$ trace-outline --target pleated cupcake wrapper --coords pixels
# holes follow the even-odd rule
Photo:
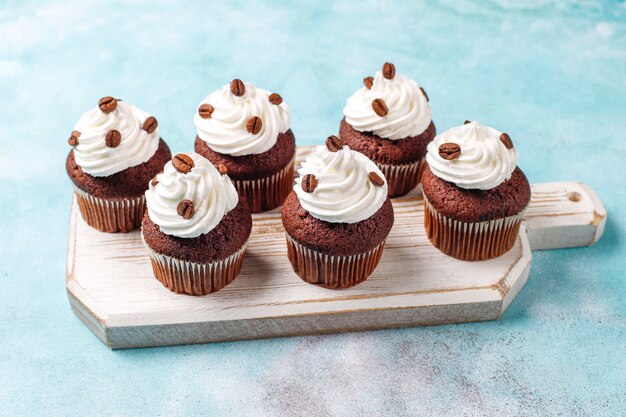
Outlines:
[[[143,194],[137,197],[108,199],[96,197],[80,189],[74,185],[74,191],[81,214],[84,220],[91,226],[98,230],[105,232],[128,232],[140,228],[145,209],[145,197]]]
[[[281,205],[293,188],[295,155],[286,167],[278,172],[270,176],[258,179],[250,180],[240,180],[232,179],[232,181],[238,191],[246,197],[249,206],[252,212],[256,213],[273,209]]]
[[[343,289],[351,287],[365,281],[378,265],[384,249],[385,240],[373,249],[364,253],[348,256],[335,256],[313,250],[302,245],[286,234],[286,238],[288,250],[288,257],[295,273],[305,282],[333,289]]]
[[[517,238],[525,209],[515,215],[489,221],[479,222],[465,222],[454,220],[438,213],[424,195],[425,218],[424,223],[427,235],[432,244],[445,254],[461,260],[474,261],[491,259],[502,255],[513,247]]]
[[[239,273],[241,269],[248,241],[236,252],[226,258],[207,263],[199,263],[182,260],[156,252],[146,244],[142,232],[142,239],[149,253],[155,277],[167,288],[176,293],[198,296],[207,295],[220,290],[233,281]]]
[[[425,161],[423,158],[413,163],[396,165],[377,163],[376,164],[383,173],[384,174],[388,184],[388,193],[389,197],[397,197],[405,195],[417,186],[421,179],[421,175],[425,165]]]

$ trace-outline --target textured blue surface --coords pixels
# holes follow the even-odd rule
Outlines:
[[[626,399],[626,247],[624,228],[626,221],[626,3],[590,0],[583,2],[498,0],[491,2],[418,2],[395,4],[378,1],[337,2],[333,7],[318,1],[283,3],[243,2],[171,6],[155,2],[1,2],[0,12],[0,415],[226,415],[230,416],[533,415],[595,416],[624,414]],[[162,134],[175,151],[190,151],[194,134],[192,115],[203,96],[237,76],[281,93],[292,109],[293,129],[300,144],[314,144],[336,131],[345,99],[386,60],[424,85],[430,96],[435,121],[440,131],[471,118],[509,132],[520,151],[520,164],[532,181],[583,180],[598,192],[610,213],[605,237],[595,247],[535,253],[530,280],[501,321],[363,333],[111,352],[70,311],[64,286],[68,217],[71,189],[64,170],[67,137],[80,114],[104,95],[120,96],[157,116]]]

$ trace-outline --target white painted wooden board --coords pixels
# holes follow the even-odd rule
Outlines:
[[[423,228],[423,201],[417,193],[393,201],[396,219],[379,266],[366,282],[351,289],[336,291],[305,284],[293,273],[287,257],[279,210],[254,215],[252,236],[242,271],[233,283],[217,293],[202,297],[175,294],[164,288],[154,277],[138,231],[127,234],[106,234],[90,228],[82,219],[75,200],[72,205],[67,258],[67,290],[72,310],[105,344],[114,349],[327,333],[498,319],[527,281],[531,259],[531,250],[594,244],[602,234],[607,215],[600,201],[587,186],[574,182],[532,185],[533,195],[522,230],[514,248],[500,258],[479,262],[464,262],[443,255],[429,243]],[[299,161],[310,148],[300,148],[298,154]]]

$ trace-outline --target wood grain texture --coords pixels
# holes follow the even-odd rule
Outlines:
[[[533,250],[565,248],[591,245],[598,241],[603,234],[607,218],[607,213],[602,203],[596,194],[586,185],[580,182],[537,183],[532,186],[531,203],[524,217],[524,224],[527,228],[530,245]]]
[[[443,255],[429,243],[423,228],[423,201],[417,192],[393,201],[396,219],[379,266],[365,283],[347,290],[334,291],[303,283],[293,272],[287,258],[284,233],[278,210],[254,215],[253,230],[242,272],[233,283],[218,293],[203,297],[172,294],[155,279],[138,231],[127,234],[106,234],[90,228],[81,218],[75,200],[72,205],[67,262],[67,291],[73,311],[103,342],[113,349],[326,333],[497,319],[513,300],[528,278],[532,249],[588,245],[598,240],[602,232],[607,213],[593,192],[581,183],[553,183],[533,185],[533,197],[524,223],[529,232],[522,231],[513,249],[498,259],[479,262],[464,262]],[[297,159],[301,160],[309,148],[299,148]]]

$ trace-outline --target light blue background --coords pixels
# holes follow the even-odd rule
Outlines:
[[[0,415],[225,415],[229,416],[534,415],[594,416],[623,414],[626,401],[626,244],[623,237],[626,220],[626,3],[509,0],[416,2],[344,1],[329,5],[320,2],[196,2],[169,6],[164,2],[1,2],[0,11]],[[104,94],[122,98],[157,116],[161,133],[175,151],[190,151],[194,134],[192,117],[198,103],[207,94],[236,76],[282,94],[292,110],[293,128],[299,144],[315,144],[336,131],[345,99],[386,60],[427,88],[439,132],[471,118],[509,132],[520,152],[520,163],[532,182],[583,180],[604,200],[610,216],[604,238],[595,247],[535,253],[529,282],[500,321],[349,334],[110,352],[71,312],[65,293],[65,260],[71,188],[63,167],[68,137],[76,120]]]

